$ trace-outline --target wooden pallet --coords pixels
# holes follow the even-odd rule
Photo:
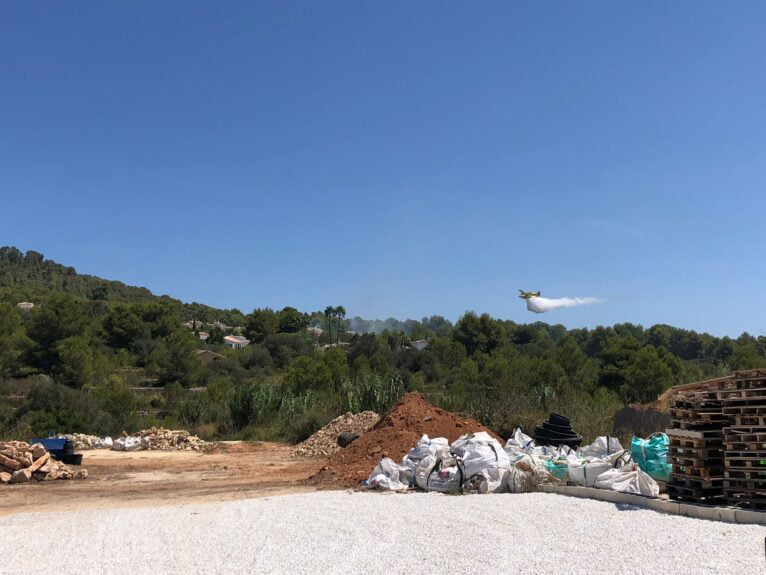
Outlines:
[[[760,387],[766,387],[766,370],[758,369],[745,371],[735,372],[733,382],[735,386],[748,386],[746,385],[755,386],[761,384]]]
[[[758,492],[762,494],[762,497],[766,499],[766,482],[763,480],[732,478],[724,479],[723,484],[725,490],[732,491],[745,491]]]
[[[729,423],[728,419],[726,422],[720,421],[711,422],[709,421],[691,421],[676,419],[671,419],[671,424],[675,430],[699,430],[703,431],[712,430],[719,430],[723,428],[725,423]]]
[[[741,456],[739,457],[727,457],[725,460],[725,468],[728,469],[755,470],[761,469],[766,470],[766,458],[750,458]]]
[[[714,439],[704,439],[684,438],[670,437],[670,448],[680,448],[706,450],[718,450],[723,451],[723,438]]]
[[[755,415],[750,414],[746,415],[731,415],[731,426],[744,427],[766,427],[766,415]]]
[[[719,472],[720,476],[708,478],[697,477],[676,473],[674,468],[674,472],[671,474],[672,484],[676,487],[680,487],[705,490],[708,489],[722,489],[724,480],[722,468]]]
[[[729,437],[747,435],[752,436],[756,436],[760,435],[763,439],[766,429],[764,426],[756,425],[740,425],[736,427],[725,428],[724,439],[728,436]]]
[[[724,436],[727,441],[736,441],[740,440],[751,441],[755,441],[766,440],[766,428],[749,426],[741,426],[737,427],[732,426],[724,428]]]
[[[691,421],[696,420],[708,422],[723,421],[728,421],[728,416],[723,413],[722,408],[689,409],[685,408],[669,408],[669,413],[671,418]]]
[[[674,466],[679,466],[693,468],[724,468],[724,451],[720,451],[716,456],[714,456],[703,458],[698,458],[679,456],[672,454],[668,454],[668,461]]]
[[[721,390],[717,392],[717,396],[725,405],[730,401],[736,401],[748,399],[756,399],[766,397],[766,387],[753,387],[750,386],[746,387],[742,387],[737,389]]]
[[[686,501],[710,503],[717,503],[722,501],[724,497],[723,492],[723,488],[705,489],[694,488],[668,483],[666,487],[670,499]]]
[[[762,471],[754,470],[738,470],[726,469],[724,473],[724,479],[732,479],[756,481],[762,481],[766,482],[766,470]]]
[[[728,450],[724,451],[724,458],[728,461],[736,459],[758,460],[762,460],[766,463],[766,451],[762,450],[752,450],[747,449],[743,450]]]
[[[705,447],[670,445],[669,448],[669,457],[673,456],[682,458],[703,459],[711,458],[714,459],[723,457],[723,451],[720,446],[711,448]]]
[[[730,503],[753,509],[766,509],[766,485],[758,484],[751,480],[741,480],[729,479],[725,481],[729,484],[724,489],[724,493],[727,500]]]
[[[714,397],[686,397],[682,399],[677,399],[669,404],[669,409],[689,410],[698,411],[716,411],[721,412],[724,404],[723,401]]]
[[[727,416],[734,415],[766,415],[766,405],[741,405],[737,406],[722,407],[723,415]]]
[[[753,499],[746,493],[732,493],[732,495],[726,495],[725,499],[728,504],[746,509],[757,510],[766,510],[766,499]]]
[[[699,468],[684,466],[676,466],[674,463],[673,468],[673,475],[675,476],[704,481],[712,481],[724,479],[724,466],[712,467],[709,468],[705,467]]]
[[[690,430],[674,428],[669,428],[664,431],[672,441],[673,438],[696,439],[721,440],[723,439],[723,428],[711,430]]]
[[[766,441],[727,441],[725,444],[725,454],[729,452],[753,452],[766,450]]]

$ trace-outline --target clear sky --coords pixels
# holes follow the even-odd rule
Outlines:
[[[35,250],[83,272],[142,286],[189,301],[243,309],[291,305],[308,311],[342,303],[353,316],[407,319],[438,313],[454,320],[467,309],[517,321],[542,320],[574,327],[625,322],[662,323],[724,335],[766,334],[766,5],[762,2],[245,2],[146,1],[122,2],[1,2],[0,12],[0,244]],[[518,288],[541,291],[548,296],[597,296],[606,302],[533,316],[515,295]]]

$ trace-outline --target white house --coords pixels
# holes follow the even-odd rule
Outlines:
[[[22,310],[30,310],[34,308],[34,303],[30,302],[19,302],[17,305],[18,308]]]
[[[422,339],[421,340],[417,340],[412,342],[412,347],[413,347],[419,351],[426,349],[429,345],[429,344],[428,340]]]
[[[224,344],[228,347],[235,349],[239,349],[243,348],[251,342],[243,336],[232,335],[228,335],[223,338]]]

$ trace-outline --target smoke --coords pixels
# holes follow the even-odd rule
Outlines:
[[[592,297],[569,297],[555,298],[533,297],[526,300],[527,304],[527,309],[535,313],[544,313],[559,308],[566,308],[584,305],[588,305],[600,302],[604,300]]]

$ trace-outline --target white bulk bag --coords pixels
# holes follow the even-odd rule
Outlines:
[[[414,483],[422,490],[427,490],[427,486],[428,476],[440,460],[439,456],[435,453],[432,453],[421,459],[417,466],[415,473],[415,479]]]
[[[464,492],[484,494],[489,493],[500,493],[506,491],[507,474],[509,470],[506,468],[494,468],[490,467],[483,470],[466,480],[463,485]]]
[[[534,470],[530,469],[526,470],[513,466],[504,474],[504,490],[513,493],[524,493],[537,491],[539,481],[537,475]]]
[[[599,476],[613,467],[609,461],[597,459],[588,459],[584,460],[568,460],[568,470],[569,480],[576,485],[583,486],[592,487]]]
[[[415,483],[421,490],[428,491],[455,492],[460,490],[464,477],[462,466],[459,466],[458,461],[450,452],[448,448],[441,448],[434,453],[423,458],[418,465],[415,472]],[[459,481],[458,486],[453,485],[455,481]]]
[[[507,454],[497,442],[493,443],[474,444],[467,447],[465,451],[462,459],[467,479],[477,474],[486,469],[492,469],[497,468],[506,469],[510,467],[510,460]]]
[[[520,427],[516,427],[511,438],[508,439],[504,449],[509,453],[528,450],[535,447],[535,441],[529,436],[524,433]]]
[[[410,450],[404,457],[401,462],[401,466],[408,469],[400,479],[402,481],[407,481],[411,486],[415,486],[415,472],[420,461],[424,458],[435,453],[440,450],[449,448],[449,443],[447,439],[442,437],[431,439],[425,433],[420,439],[415,447]]]
[[[457,493],[461,491],[463,482],[465,477],[461,466],[457,464],[449,467],[434,468],[429,474],[426,479],[426,490],[444,493]]]
[[[510,459],[498,441],[485,432],[463,435],[452,445],[450,450],[454,455],[461,457],[466,478],[469,479],[485,469],[496,468],[506,469],[510,467]]]
[[[631,452],[627,450],[622,451],[611,454],[603,459],[611,463],[613,468],[620,468],[629,463],[631,463],[632,455],[631,457]]]
[[[579,454],[583,457],[591,457],[603,459],[607,456],[624,450],[617,437],[598,436],[593,443],[578,450]]]
[[[368,478],[368,486],[382,490],[391,490],[396,491],[401,490],[405,490],[409,487],[409,482],[404,482],[400,480],[400,466],[389,458],[382,458]]]
[[[596,480],[594,486],[598,488],[607,489],[627,493],[642,495],[649,497],[658,497],[659,493],[659,487],[656,481],[647,474],[642,471],[636,464],[632,463],[617,469],[611,469],[601,474]]]
[[[146,449],[148,442],[144,442],[141,437],[126,436],[128,437],[121,437],[116,440],[114,440],[112,448],[113,450],[122,451],[136,451]]]
[[[108,436],[96,440],[93,446],[96,449],[112,449],[114,444],[112,438]]]

